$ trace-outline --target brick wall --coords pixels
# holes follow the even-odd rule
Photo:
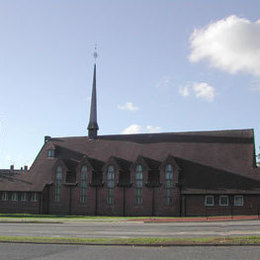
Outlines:
[[[234,195],[229,195],[229,206],[219,206],[219,195],[214,195],[214,206],[204,206],[205,195],[184,195],[182,206],[183,207],[182,212],[182,216],[207,216],[230,215],[258,215],[260,212],[260,195],[243,195],[244,201],[243,206],[234,206]],[[241,194],[236,194],[239,195]]]

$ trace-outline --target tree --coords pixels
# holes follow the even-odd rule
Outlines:
[[[260,146],[259,148],[259,152],[257,156],[257,167],[260,167]]]

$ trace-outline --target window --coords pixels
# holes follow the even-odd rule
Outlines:
[[[228,206],[229,204],[229,197],[225,195],[221,195],[219,198],[219,205],[222,206]]]
[[[164,197],[165,205],[172,205],[173,201],[173,169],[172,165],[168,164],[165,169],[165,188]]]
[[[27,201],[28,200],[27,195],[26,191],[25,193],[24,191],[21,195],[21,201]]]
[[[31,201],[34,202],[38,201],[37,200],[37,193],[35,192],[33,193],[32,193],[31,197]]]
[[[86,201],[86,192],[88,184],[87,171],[87,166],[83,166],[81,169],[81,172],[80,176],[81,174],[80,185],[80,201],[81,203],[85,203]]]
[[[56,172],[56,176],[55,191],[55,200],[56,202],[60,202],[61,200],[61,196],[62,180],[62,167],[60,166],[58,166]]]
[[[107,203],[110,205],[114,203],[114,166],[110,165],[108,168],[107,175],[107,187],[108,191],[107,196]]]
[[[49,149],[48,152],[48,157],[55,157],[55,150],[53,149]]]
[[[207,206],[214,206],[214,196],[212,195],[206,195],[205,198],[204,205]]]
[[[234,196],[234,206],[243,206],[244,204],[243,195],[238,195]]]
[[[135,175],[135,204],[138,205],[142,205],[143,201],[142,191],[143,183],[143,169],[141,165],[137,165]]]
[[[11,200],[14,201],[18,201],[18,196],[17,192],[13,192],[15,193],[12,193]]]
[[[7,192],[3,192],[1,198],[1,200],[6,201],[8,200],[8,193]]]

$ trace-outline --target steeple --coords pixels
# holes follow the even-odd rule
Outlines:
[[[88,127],[88,135],[90,139],[95,139],[97,136],[97,132],[99,128],[98,126],[97,119],[97,108],[96,91],[96,62],[94,65],[94,73],[93,78],[92,93],[91,104],[90,113],[90,117]],[[94,54],[94,58],[98,57],[97,56],[96,51]]]

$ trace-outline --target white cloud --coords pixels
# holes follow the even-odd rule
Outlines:
[[[190,38],[191,52],[189,59],[192,62],[197,62],[201,60],[205,60],[209,62],[211,66],[224,70],[230,73],[244,72],[255,75],[260,76],[260,20],[252,22],[244,18],[240,18],[234,15],[210,24],[204,28],[199,29],[195,29]]]
[[[171,77],[167,76],[165,76],[156,84],[156,88],[165,88],[172,87],[173,85]]]
[[[132,102],[127,102],[123,105],[118,105],[117,108],[121,110],[135,111],[139,110],[139,107],[138,106],[134,106]]]
[[[204,82],[198,82],[200,83],[194,82],[188,82],[187,84],[179,87],[179,92],[183,97],[187,97],[188,96],[193,95],[197,98],[211,102],[214,100],[216,93],[214,87],[210,86],[208,83]]]
[[[147,132],[150,133],[156,133],[161,131],[161,127],[157,126],[154,126],[148,125],[144,128],[141,126],[137,124],[133,124],[123,130],[122,133],[123,134],[135,134],[143,132],[143,133]]]
[[[157,126],[155,126],[147,125],[146,127],[146,131],[150,133],[156,133],[161,131],[161,127]]]
[[[179,88],[179,92],[181,96],[186,97],[190,95],[190,86],[186,85],[184,86],[180,86]]]
[[[202,83],[194,83],[193,88],[195,95],[198,98],[203,99],[210,102],[211,101],[213,101],[215,97],[215,89],[211,86],[204,82],[200,82]]]
[[[133,124],[123,130],[122,134],[129,134],[140,133],[141,131],[141,126],[136,124]]]

